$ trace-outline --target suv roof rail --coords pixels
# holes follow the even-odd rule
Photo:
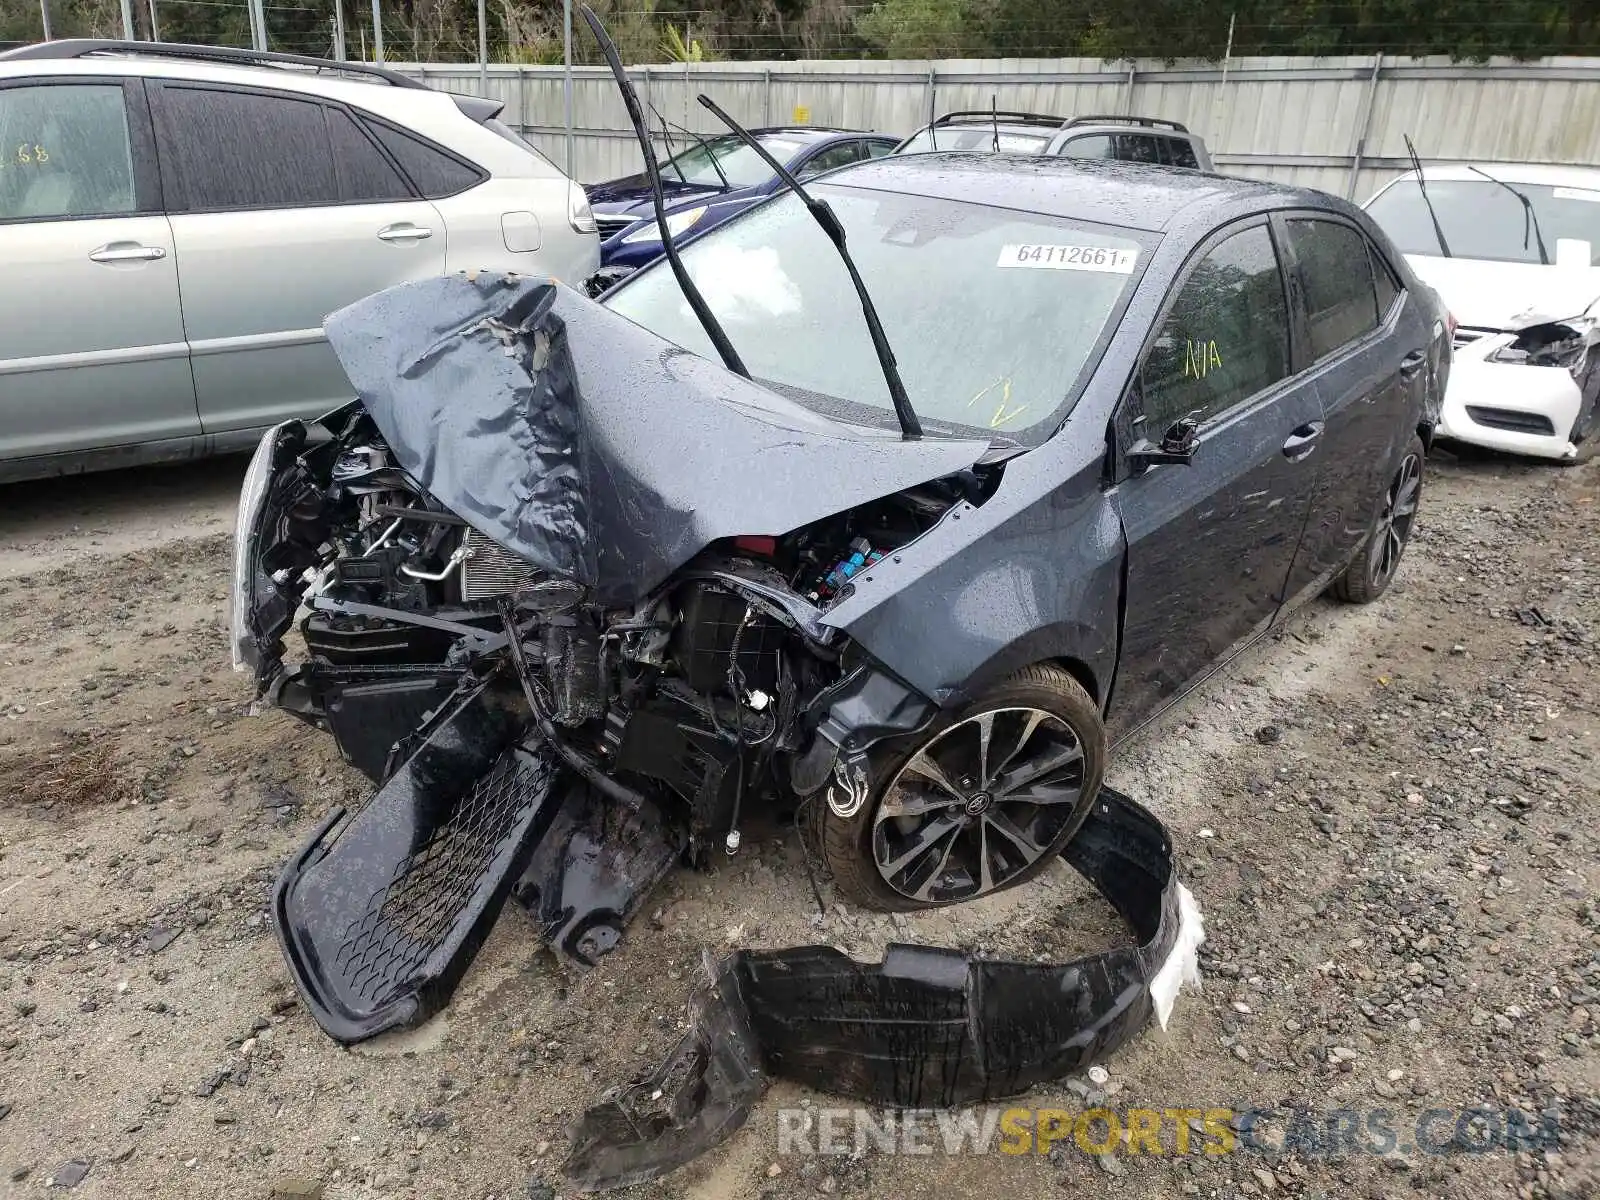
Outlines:
[[[392,70],[369,63],[337,61],[293,54],[194,44],[94,39],[61,39],[28,45],[0,54],[0,61],[36,60],[41,61],[61,61],[101,55],[125,54],[250,66],[278,66],[313,70],[319,73],[348,74],[380,80],[396,87],[426,88],[425,84]]]
[[[1152,117],[1125,115],[1086,115],[1074,117],[1064,124],[1062,128],[1069,128],[1087,124],[1130,124],[1142,126],[1167,128],[1186,134],[1190,132],[1185,125],[1173,120]]]
[[[1058,128],[1064,127],[1069,122],[1058,116],[1009,110],[957,110],[943,114],[932,122],[932,127],[940,127],[956,123],[1004,121],[1009,123],[1038,124]]]

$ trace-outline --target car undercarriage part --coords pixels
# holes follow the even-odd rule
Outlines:
[[[516,877],[555,815],[554,789],[561,773],[555,757],[539,742],[518,742],[522,724],[490,679],[463,691],[424,729],[420,746],[367,804],[352,814],[336,810],[280,875],[273,897],[276,932],[302,998],[321,1027],[343,1045],[423,1021],[444,1006],[493,925]]]
[[[725,1140],[741,1126],[773,1077],[867,1103],[900,1108],[951,1107],[996,1100],[1087,1067],[1115,1050],[1155,1017],[1164,1029],[1180,984],[1199,983],[1197,949],[1204,936],[1198,907],[1175,875],[1169,835],[1153,815],[1125,795],[1102,788],[1093,812],[1060,856],[1099,889],[1139,938],[1139,943],[1057,965],[990,960],[947,949],[892,944],[879,964],[860,963],[827,946],[736,952],[717,963],[706,961],[706,974],[689,1003],[690,1028],[662,1065],[635,1083],[614,1091],[577,1121],[566,1174],[585,1191],[607,1190],[657,1178]]]

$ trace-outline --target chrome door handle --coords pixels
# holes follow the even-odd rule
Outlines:
[[[1283,445],[1283,454],[1291,461],[1299,461],[1310,455],[1324,428],[1324,422],[1309,422],[1295,429]]]
[[[1421,350],[1416,350],[1403,357],[1399,369],[1399,373],[1402,379],[1412,379],[1421,371],[1427,360],[1427,354]]]
[[[430,228],[417,226],[409,224],[394,224],[381,229],[376,235],[379,239],[392,242],[397,241],[421,240],[431,237],[432,233]]]
[[[165,248],[146,246],[132,243],[124,244],[113,243],[102,246],[90,252],[88,256],[93,262],[108,263],[131,261],[150,261],[163,259],[166,255]]]

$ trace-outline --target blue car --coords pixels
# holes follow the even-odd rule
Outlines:
[[[780,189],[780,181],[754,151],[730,134],[694,140],[682,133],[674,139],[689,146],[662,164],[661,173],[666,194],[668,223],[677,239],[715,227]],[[602,240],[601,267],[612,280],[657,258],[662,252],[648,178],[643,172],[586,188]],[[802,126],[754,130],[763,147],[802,180],[842,166],[888,155],[901,140],[894,136],[856,131]]]

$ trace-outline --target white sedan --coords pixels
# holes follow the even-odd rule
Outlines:
[[[1600,433],[1600,168],[1514,164],[1448,164],[1408,172],[1391,181],[1367,202],[1366,211],[1397,244],[1416,273],[1440,293],[1455,318],[1454,360],[1437,434],[1509,452],[1556,459],[1573,459]]]

